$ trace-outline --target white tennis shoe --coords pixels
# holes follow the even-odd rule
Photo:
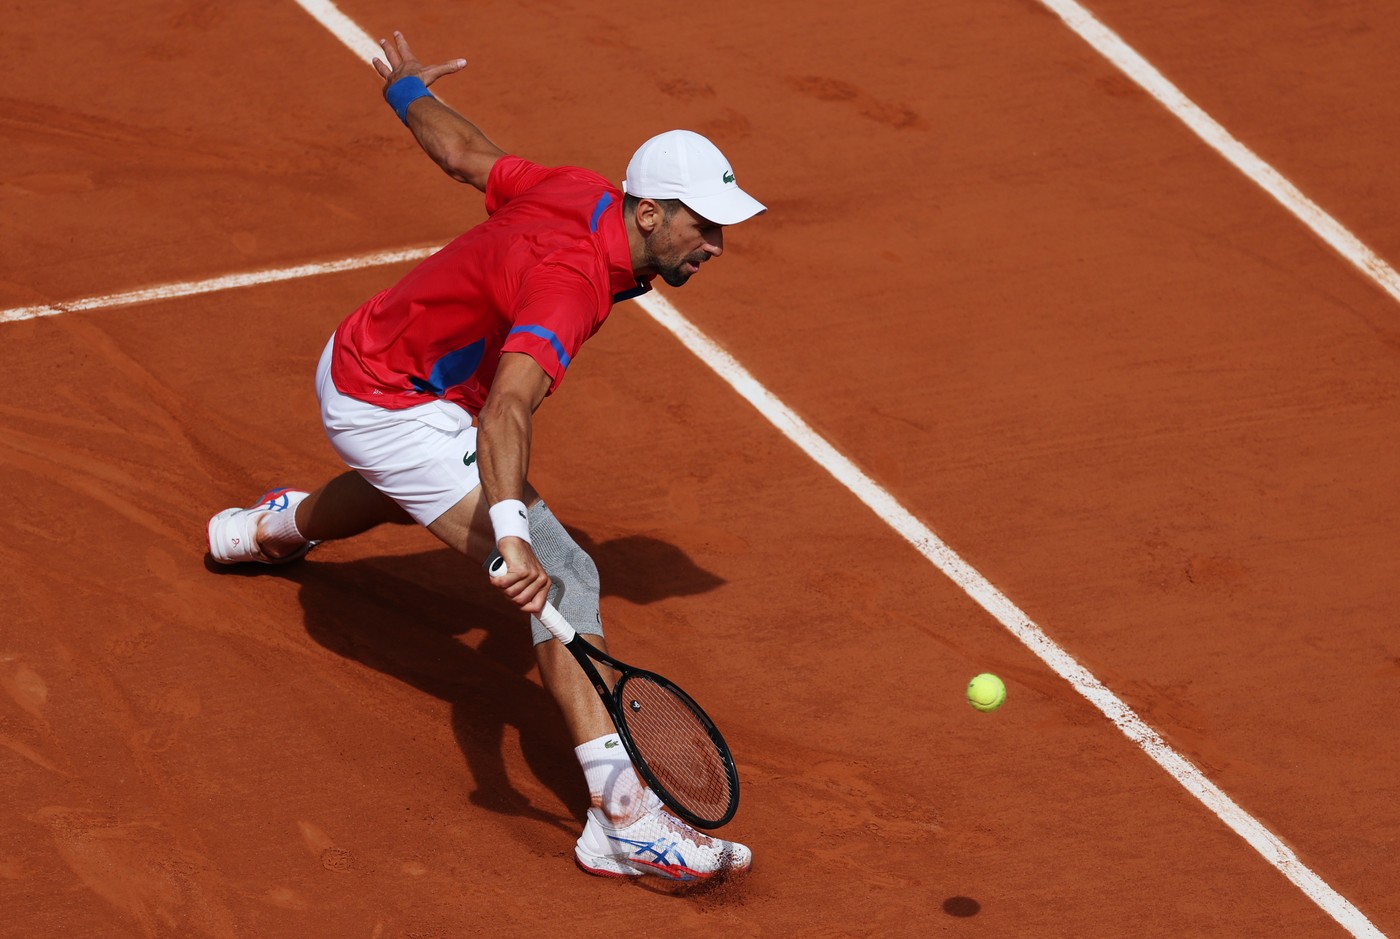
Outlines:
[[[310,494],[304,491],[284,488],[265,493],[251,508],[228,508],[213,516],[208,523],[207,530],[210,553],[214,560],[222,564],[253,562],[268,564],[283,564],[298,560],[305,556],[318,542],[309,542],[289,555],[273,558],[266,555],[260,548],[257,537],[259,520],[270,514],[294,511],[296,506]]]
[[[576,845],[575,853],[578,866],[590,874],[613,877],[652,875],[679,881],[703,880],[724,872],[741,872],[750,869],[753,854],[746,846],[703,834],[672,815],[651,791],[647,790],[648,808],[639,819],[620,829],[609,827],[599,809],[590,808],[586,825]]]

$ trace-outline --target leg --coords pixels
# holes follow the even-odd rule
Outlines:
[[[562,643],[547,638],[541,626],[536,634],[535,652],[543,683],[559,705],[572,740],[578,745],[613,731],[612,722],[591,683]],[[479,486],[427,528],[446,544],[481,564],[494,553],[494,532]],[[592,591],[592,597],[578,597],[586,605],[591,601],[596,621],[597,585],[569,584],[571,577],[560,565],[552,564],[544,543],[549,537],[559,541],[559,534],[567,535],[555,520],[549,527],[558,529],[558,533],[535,534],[541,504],[537,493],[527,484],[526,501],[532,508],[532,536],[540,543],[541,560],[556,586],[550,591],[553,598],[562,590],[572,589],[575,595]],[[606,649],[601,635],[586,636]],[[552,513],[547,513],[548,520],[553,520]],[[585,628],[593,624],[578,623]]]
[[[265,560],[274,564],[305,555],[308,545],[360,534],[387,522],[409,525],[414,520],[394,501],[352,470],[336,477],[314,492],[303,496],[298,490],[288,490],[284,499],[290,511],[280,507],[284,502],[274,500],[245,511],[234,509],[210,529],[210,549],[218,560]],[[248,557],[238,557],[230,545],[230,530],[234,530],[234,537],[246,537],[236,529],[244,529],[252,537]]]
[[[384,523],[411,523],[411,516],[357,472],[342,473],[312,493],[297,489],[274,489],[251,507],[226,509],[210,519],[207,529],[211,557],[219,563],[261,562],[277,564],[299,559],[321,541],[351,537]],[[350,466],[374,466],[374,461],[358,462],[355,458],[373,454],[382,435],[391,431],[401,415],[348,398],[337,391],[330,376],[333,341],[327,343],[317,368],[316,383],[323,424],[334,448]],[[398,441],[383,443],[377,455],[397,450]],[[457,424],[470,427],[470,419],[464,414]]]
[[[377,490],[356,471],[349,471],[334,478],[312,493],[296,507],[296,526],[307,540],[324,541],[351,537],[384,523],[412,524],[413,520],[397,503]]]
[[[562,711],[589,788],[591,803],[585,828],[576,845],[575,858],[584,871],[604,876],[655,875],[678,879],[701,879],[726,870],[744,870],[751,864],[751,854],[745,846],[704,835],[687,826],[669,812],[639,778],[596,691],[571,653],[536,621],[532,628],[542,679]],[[551,579],[550,601],[586,640],[605,649],[599,611],[599,578],[596,566],[543,503],[531,491],[530,534],[535,553]],[[490,532],[480,532],[480,543],[492,556]],[[598,669],[606,682],[616,680],[605,667]]]
[[[329,378],[329,346],[318,370],[318,393],[328,437],[339,455],[355,472],[340,475],[313,493],[279,489],[250,509],[227,509],[209,521],[210,553],[223,564],[249,560],[277,563],[303,556],[312,542],[352,536],[380,524],[413,517],[457,552],[482,563],[495,553],[494,533],[477,477],[475,429],[469,415],[439,402],[395,412],[340,395]],[[671,816],[640,781],[614,735],[611,720],[588,679],[567,650],[536,625],[536,654],[544,683],[560,707],[594,800],[575,852],[579,865],[595,874],[632,877],[644,873],[689,879],[749,865],[747,848],[697,833]],[[596,567],[527,485],[523,500],[532,507],[530,527],[536,553],[551,579],[551,600],[589,640],[602,644]],[[655,845],[669,845],[658,855]]]
[[[590,791],[591,803],[585,827],[575,847],[576,861],[583,870],[601,876],[639,876],[645,874],[685,880],[703,879],[725,871],[746,870],[753,859],[747,846],[702,834],[677,819],[642,782],[623,748],[602,702],[571,653],[536,622],[533,626],[536,654],[543,681],[561,707]],[[530,533],[535,553],[551,578],[550,601],[586,640],[605,649],[598,606],[600,590],[597,567],[543,503],[535,503],[530,510]],[[598,670],[605,681],[616,680],[605,667]]]
[[[576,747],[614,731],[613,724],[596,691],[570,652],[558,641],[552,639],[535,645],[535,653],[543,684],[552,694],[564,715],[565,723]],[[606,643],[602,636],[584,636],[585,640],[606,651]],[[598,667],[604,681],[611,683],[615,677],[609,674],[609,669],[600,663]]]
[[[532,631],[542,682],[559,707],[589,785],[592,811],[611,826],[635,821],[646,806],[645,789],[618,742],[612,721],[586,673],[565,646],[553,638],[538,620],[532,620]],[[596,566],[528,485],[526,497],[530,504],[530,533],[535,553],[551,579],[550,601],[586,639],[605,649],[599,612],[599,580]],[[482,563],[496,557],[492,527],[478,489],[429,527],[443,541]],[[599,669],[606,682],[615,679],[605,666]]]

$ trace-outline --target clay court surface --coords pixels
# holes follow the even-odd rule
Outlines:
[[[908,936],[1067,937],[1344,937],[1350,934],[635,304],[620,304],[539,415],[531,477],[601,566],[608,633],[618,654],[679,679],[717,718],[740,762],[744,802],[725,834],[755,848],[751,874],[699,892],[589,878],[571,864],[587,794],[556,712],[533,671],[526,629],[480,574],[419,530],[399,526],[324,547],[293,569],[223,572],[205,563],[204,521],[274,485],[316,485],[339,469],[319,426],[311,377],[322,344],[341,318],[408,268],[400,263],[170,300],[0,322],[7,391],[0,409],[0,745],[0,935],[8,937]],[[401,28],[427,62],[465,56],[471,66],[435,88],[505,148],[541,162],[589,165],[618,179],[638,142],[674,125],[711,135],[770,214],[727,231],[725,258],[666,298],[998,588],[1382,933],[1400,936],[1400,635],[1396,629],[1400,446],[1400,306],[1032,0],[709,3],[694,8],[632,2],[342,3],[343,13],[375,37]],[[374,71],[292,1],[22,0],[5,4],[7,80],[0,96],[0,309],[443,243],[484,216],[479,194],[442,176],[383,103]],[[1221,123],[1384,258],[1400,259],[1399,11],[1387,2],[1090,1],[1091,9]],[[1007,679],[1009,703],[987,716],[964,704],[962,686],[981,670]]]

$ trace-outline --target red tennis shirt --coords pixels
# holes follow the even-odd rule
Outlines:
[[[597,331],[615,303],[650,289],[633,275],[620,191],[593,171],[572,167],[546,168],[512,155],[497,160],[490,173],[484,199],[489,218],[453,241],[347,317],[337,329],[331,371],[334,384],[345,395],[389,409],[404,409],[439,397],[456,402],[476,416],[486,398],[503,352],[530,354],[550,376],[552,394],[583,343]]]

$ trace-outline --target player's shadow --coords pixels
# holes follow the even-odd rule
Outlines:
[[[653,537],[637,535],[623,537],[603,542],[595,542],[584,532],[570,528],[570,533],[582,548],[594,558],[600,570],[603,595],[618,597],[636,605],[646,605],[673,597],[696,595],[715,589],[725,583],[723,579],[699,567],[678,547]]]
[[[473,782],[472,803],[508,815],[529,817],[573,832],[589,799],[558,707],[538,681],[528,622],[492,589],[480,566],[426,539],[423,553],[336,562],[314,554],[307,562],[276,570],[299,585],[307,633],[325,648],[388,675],[450,704],[453,729]],[[698,567],[675,546],[640,535],[597,544],[575,530],[574,537],[595,557],[602,572],[605,592],[639,604],[711,590],[724,581]],[[516,730],[528,772],[573,811],[567,818],[540,808],[512,785],[503,747],[508,727]]]

